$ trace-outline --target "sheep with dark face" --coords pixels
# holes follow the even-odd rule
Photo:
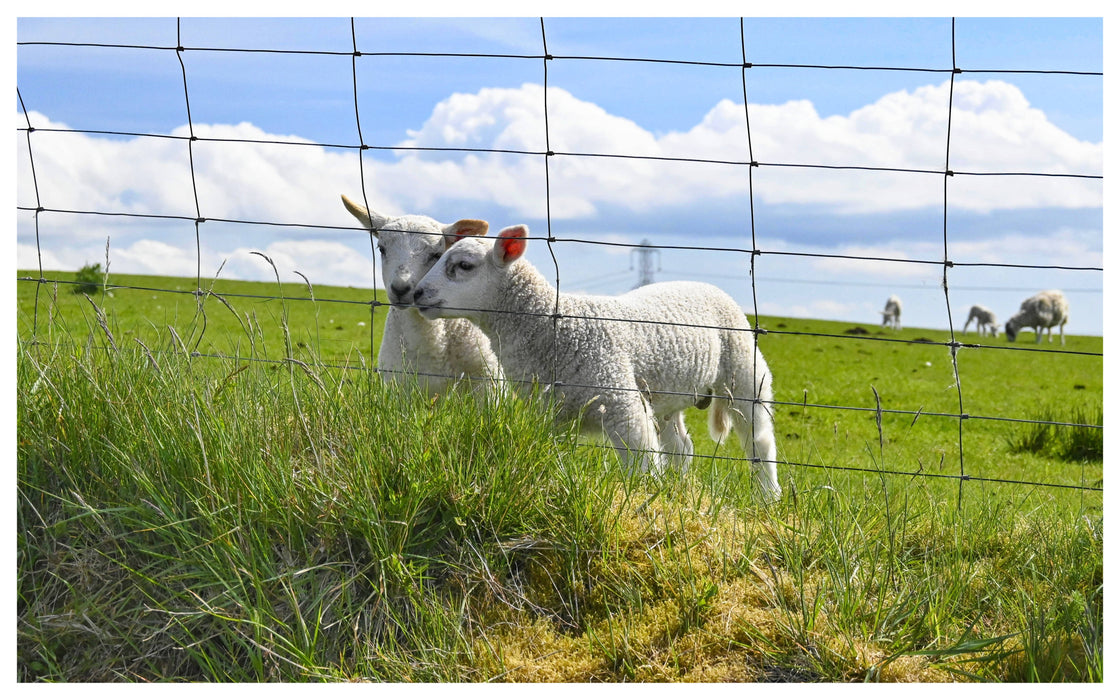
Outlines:
[[[417,382],[431,395],[440,393],[462,378],[482,389],[501,378],[501,369],[487,337],[475,325],[463,319],[427,320],[409,306],[414,288],[445,251],[444,236],[481,236],[486,234],[489,225],[483,220],[465,219],[446,225],[421,215],[388,216],[370,210],[342,195],[344,206],[376,239],[382,265],[383,279],[391,307],[387,315],[378,357],[378,370],[390,382]]]
[[[1061,345],[1064,345],[1064,327],[1069,319],[1069,304],[1063,293],[1058,290],[1047,290],[1039,293],[1023,301],[1019,311],[1007,321],[1005,327],[1006,337],[1009,342],[1014,342],[1021,328],[1033,328],[1036,334],[1036,344],[1041,342],[1043,329],[1047,331],[1048,341],[1052,343],[1052,327],[1059,326]]]
[[[975,321],[977,330],[981,337],[989,335],[996,338],[998,335],[998,323],[995,313],[983,305],[975,305],[971,307],[968,318],[961,333],[967,333],[969,325]]]

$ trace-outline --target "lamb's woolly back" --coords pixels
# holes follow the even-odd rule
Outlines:
[[[667,282],[647,285],[619,296],[556,294],[555,288],[529,262],[522,260],[510,266],[507,284],[495,295],[491,313],[483,315],[480,324],[490,336],[508,376],[547,383],[560,382],[576,407],[593,398],[601,386],[616,387],[630,382],[621,372],[633,372],[636,386],[653,391],[674,392],[683,396],[654,397],[651,403],[682,408],[700,403],[717,388],[709,381],[696,381],[704,375],[703,368],[721,363],[721,352],[741,352],[745,362],[756,362],[766,372],[761,354],[756,354],[751,331],[740,308],[717,287],[699,282]],[[712,404],[708,419],[709,433],[717,443],[727,438],[733,427],[731,402],[717,398]],[[604,357],[619,357],[631,364],[623,371],[611,362],[588,363],[589,349],[610,347],[613,351]],[[765,394],[763,401],[771,400],[769,374],[758,389]],[[738,335],[738,342],[729,341],[728,334]],[[751,388],[738,386],[740,395]],[[571,384],[587,386],[577,391]],[[553,320],[553,309],[561,317]]]
[[[1043,329],[1047,331],[1048,341],[1052,343],[1052,327],[1059,326],[1061,345],[1064,345],[1064,327],[1069,320],[1069,302],[1060,290],[1046,290],[1038,293],[1023,301],[1018,312],[1006,321],[1005,330],[1008,341],[1014,342],[1020,329],[1026,327],[1034,328],[1036,335],[1036,343],[1040,343]]]
[[[739,305],[715,286],[697,282],[667,282],[648,285],[616,297],[561,294],[523,256],[528,230],[512,226],[495,239],[466,238],[456,242],[416,288],[414,302],[426,318],[457,316],[474,320],[490,338],[507,378],[522,383],[543,382],[558,398],[563,416],[580,419],[585,428],[606,432],[626,461],[642,461],[645,467],[662,467],[661,451],[671,454],[670,462],[686,464],[693,448],[680,413],[689,406],[712,404],[709,429],[720,440],[733,428],[749,454],[758,459],[760,481],[769,497],[778,497],[773,430],[767,402],[772,399],[770,374]]]
[[[475,385],[483,388],[491,379],[501,379],[501,370],[487,336],[464,319],[426,320],[408,306],[414,287],[445,251],[444,236],[485,235],[489,225],[483,220],[465,219],[446,225],[422,215],[387,216],[368,209],[343,195],[342,200],[345,207],[377,240],[385,289],[391,305],[387,315],[378,356],[378,370],[390,381],[417,381],[430,394],[439,393],[461,378],[476,380]]]

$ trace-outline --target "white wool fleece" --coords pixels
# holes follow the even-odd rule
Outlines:
[[[485,235],[489,227],[485,221],[466,219],[448,225],[442,224],[426,216],[410,215],[391,217],[367,209],[342,195],[344,206],[377,240],[385,288],[391,305],[387,315],[378,357],[378,369],[387,381],[404,383],[416,380],[430,396],[441,393],[460,380],[465,379],[477,389],[483,389],[502,376],[500,367],[487,337],[475,326],[465,319],[426,320],[408,306],[414,287],[445,251],[444,235]]]
[[[895,295],[891,295],[888,299],[885,305],[884,310],[880,312],[882,316],[882,325],[892,328],[894,330],[901,330],[900,316],[901,318],[902,301]]]
[[[969,326],[975,321],[977,331],[981,337],[988,335],[994,337],[998,337],[998,321],[996,315],[989,309],[982,305],[972,305],[967,319],[961,332],[966,334]]]
[[[772,401],[771,376],[741,309],[727,294],[712,285],[695,282],[670,282],[647,285],[617,297],[559,294],[523,256],[528,230],[523,225],[504,229],[497,239],[465,237],[455,242],[415,289],[414,302],[426,319],[457,317],[472,320],[489,336],[507,378],[528,386],[534,381],[551,386],[560,402],[563,418],[580,418],[582,428],[606,433],[626,463],[640,462],[644,468],[661,469],[666,451],[670,462],[686,465],[693,445],[684,426],[682,410],[692,405],[712,405],[709,425],[714,439],[721,440],[734,428],[748,456],[756,459],[756,475],[768,500],[780,497],[772,419],[768,402]]]
[[[1036,335],[1036,344],[1041,342],[1043,329],[1047,332],[1048,342],[1052,342],[1052,327],[1059,326],[1061,345],[1064,345],[1064,327],[1069,321],[1069,302],[1060,290],[1046,290],[1038,293],[1023,301],[1018,312],[1009,319],[1004,327],[1008,342],[1014,342],[1020,329],[1026,327],[1033,328]]]

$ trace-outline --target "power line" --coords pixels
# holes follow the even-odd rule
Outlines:
[[[834,280],[822,280],[798,278],[764,277],[757,277],[755,281],[762,282],[783,283],[803,285],[808,284],[849,287],[865,287],[895,289],[915,289],[932,291],[940,288],[940,282],[933,282],[929,285],[901,283],[884,283]],[[966,291],[996,291],[1019,292],[1035,292],[1039,290],[1035,287],[1006,287],[954,285],[952,289]],[[702,277],[709,278],[735,280],[743,280],[748,277],[745,272],[741,275],[710,273],[704,273]],[[1063,292],[1070,293],[1103,293],[1103,288],[1063,288]],[[665,274],[692,277],[698,276],[695,271],[683,271],[671,269],[666,269]]]

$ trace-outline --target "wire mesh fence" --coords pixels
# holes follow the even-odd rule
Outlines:
[[[52,41],[17,42],[22,46],[71,51],[128,50],[141,62],[154,55],[175,54],[183,85],[175,97],[187,127],[172,134],[35,124],[34,108],[16,86],[21,122],[16,131],[25,143],[31,180],[19,184],[33,193],[35,205],[16,207],[32,217],[38,261],[37,275],[16,276],[19,283],[35,286],[35,301],[28,343],[39,342],[42,291],[72,281],[48,277],[38,230],[43,216],[60,215],[92,220],[106,216],[178,224],[193,233],[195,289],[113,284],[113,290],[193,296],[200,314],[212,298],[236,315],[230,300],[278,298],[212,290],[203,266],[202,242],[208,227],[218,224],[248,228],[363,230],[306,221],[276,221],[213,215],[201,193],[194,163],[201,150],[230,148],[329,149],[357,155],[356,162],[366,208],[367,158],[371,153],[452,153],[463,156],[500,154],[527,159],[543,178],[544,233],[528,237],[548,250],[553,269],[543,270],[553,283],[556,297],[552,312],[544,315],[557,329],[561,294],[572,287],[555,251],[558,245],[634,250],[632,243],[554,233],[552,176],[561,163],[627,162],[727,168],[732,177],[746,182],[743,206],[749,215],[733,246],[642,244],[643,249],[662,255],[677,252],[740,256],[746,262],[735,282],[749,284],[749,304],[744,305],[750,328],[706,328],[761,337],[836,341],[848,352],[866,343],[941,346],[951,359],[955,398],[953,410],[884,407],[875,391],[875,404],[851,405],[831,402],[765,400],[767,412],[780,409],[863,413],[881,423],[883,416],[953,422],[957,425],[956,470],[939,472],[830,464],[828,459],[778,460],[782,467],[870,472],[958,480],[960,499],[966,482],[1010,483],[1060,489],[1102,491],[1100,484],[986,477],[975,472],[967,458],[964,433],[967,422],[1043,424],[1103,431],[1103,423],[1044,420],[1025,416],[977,415],[968,411],[958,360],[961,351],[1040,353],[1057,357],[1103,357],[1103,353],[1049,346],[967,341],[957,333],[961,319],[955,318],[951,292],[985,290],[984,285],[950,285],[950,271],[969,268],[1103,273],[1103,267],[959,259],[951,255],[950,182],[999,179],[1104,180],[1098,173],[961,169],[954,166],[953,88],[958,78],[969,74],[1102,76],[1099,72],[979,68],[957,65],[955,21],[948,24],[948,60],[939,67],[914,67],[752,62],[745,29],[750,20],[738,20],[740,62],[595,55],[561,55],[549,51],[550,21],[539,19],[539,50],[523,53],[474,53],[372,50],[351,19],[348,42],[325,51],[191,45],[177,21],[174,44],[153,45]],[[819,162],[783,162],[756,158],[752,127],[751,77],[759,71],[807,71],[827,75],[855,71],[903,72],[939,75],[948,79],[948,103],[943,125],[944,166],[936,169]],[[738,72],[745,157],[658,155],[611,150],[567,150],[553,141],[550,78],[558,65],[608,65],[627,64]],[[433,147],[367,140],[370,107],[359,98],[360,73],[399,57],[437,61],[466,59],[517,62],[540,81],[544,120],[541,149],[487,146]],[[755,180],[764,173],[807,170],[846,173],[889,173],[940,179],[940,255],[922,258],[812,251],[763,244],[756,219]],[[224,136],[212,130],[197,130],[192,108],[191,58],[217,54],[277,56],[298,60],[325,58],[349,64],[344,79],[352,88],[354,141],[342,142]],[[780,258],[914,266],[937,276],[948,336],[944,341],[794,330],[766,323],[760,309],[759,284],[829,284],[828,280],[767,275],[766,261]],[[185,148],[188,163],[183,185],[191,189],[193,210],[190,214],[128,211],[125,207],[89,209],[49,206],[53,193],[44,191],[36,175],[36,141],[50,134],[99,136],[144,142],[173,143]],[[369,299],[346,299],[315,296],[313,282],[304,277],[306,294],[283,294],[284,303],[368,308],[368,358],[377,358],[379,320],[394,306],[382,296],[373,237],[370,241]],[[267,362],[296,361],[290,348],[283,359],[205,352],[180,341],[180,348],[199,357]],[[869,280],[852,284],[897,289],[930,287]],[[647,320],[586,316],[586,322],[651,323]],[[720,460],[762,461],[758,454],[742,456],[695,455]],[[600,392],[640,391],[627,387],[585,386]],[[689,395],[696,400],[723,398],[716,391]],[[340,369],[367,369],[362,362],[332,364]],[[540,379],[556,384],[555,363],[550,377],[544,370]],[[752,395],[734,397],[751,404],[760,400]],[[1098,288],[1072,288],[1093,295]]]

